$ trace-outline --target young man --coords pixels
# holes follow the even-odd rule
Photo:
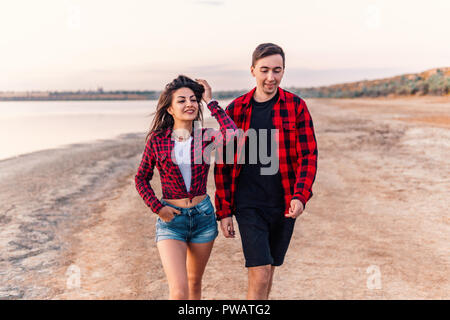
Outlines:
[[[214,170],[216,186],[215,202],[218,219],[225,237],[230,238],[234,237],[232,215],[235,215],[241,236],[243,250],[248,271],[248,299],[268,299],[271,287],[275,267],[282,265],[291,237],[296,219],[303,211],[307,202],[311,197],[317,166],[317,147],[312,120],[305,102],[299,97],[279,87],[285,68],[285,56],[282,48],[274,44],[266,43],[258,46],[253,53],[251,72],[256,81],[256,88],[231,102],[226,111],[240,129],[248,134],[245,140],[239,140],[233,164],[216,164]],[[277,170],[273,170],[274,162]]]

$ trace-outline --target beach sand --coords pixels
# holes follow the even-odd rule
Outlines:
[[[305,214],[299,217],[284,265],[276,270],[270,299],[450,299],[450,265],[449,250],[450,236],[449,199],[450,181],[450,148],[449,97],[424,97],[420,98],[339,99],[312,99],[306,101],[314,121],[319,150],[318,170],[312,199],[308,202]],[[154,239],[156,217],[139,197],[134,185],[134,176],[139,164],[144,146],[144,134],[127,134],[114,139],[37,152],[0,162],[0,299],[168,299],[168,288]],[[248,280],[238,231],[235,239],[225,239],[221,233],[216,240],[203,280],[203,299],[245,299]],[[211,167],[208,182],[208,194],[214,199],[214,181]],[[160,197],[159,176],[156,169],[152,184]],[[217,127],[211,120],[205,125]]]

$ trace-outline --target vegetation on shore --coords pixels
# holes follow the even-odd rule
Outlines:
[[[450,94],[450,67],[445,68],[439,68],[428,70],[424,72],[416,74],[407,74],[389,78],[373,80],[367,80],[328,86],[305,88],[286,88],[292,92],[298,94],[304,97],[324,98],[344,98],[367,97],[396,96],[417,96],[430,95],[441,96]]]

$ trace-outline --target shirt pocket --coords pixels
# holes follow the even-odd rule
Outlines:
[[[214,207],[210,200],[208,199],[210,201],[200,203],[197,207],[198,211],[204,216],[209,216],[213,215],[215,211],[214,208]]]
[[[283,121],[282,125],[284,136],[284,144],[286,147],[291,158],[296,158],[296,149],[297,131],[296,122],[294,121],[289,121],[285,120],[287,121]]]
[[[160,151],[158,155],[158,160],[160,164],[161,168],[165,174],[170,174],[173,172],[174,166],[175,165],[172,160],[171,157],[171,153],[168,151]]]
[[[283,121],[282,123],[282,127],[284,131],[288,131],[295,130],[296,128],[296,122],[294,121]]]

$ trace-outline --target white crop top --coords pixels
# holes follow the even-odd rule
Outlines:
[[[190,136],[188,140],[180,142],[181,141],[175,141],[174,148],[175,158],[184,180],[186,187],[186,189],[189,193],[191,182],[191,148],[192,136]]]

